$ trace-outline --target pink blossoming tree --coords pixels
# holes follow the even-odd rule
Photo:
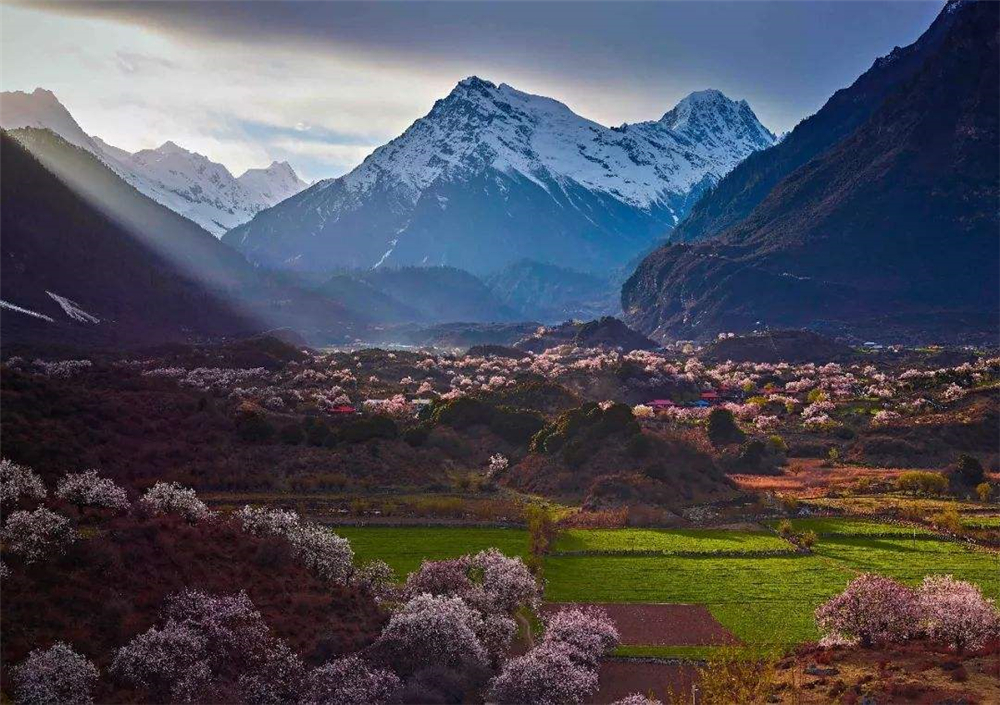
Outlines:
[[[994,601],[984,597],[979,588],[973,584],[955,579],[949,575],[926,576],[917,593],[917,603],[928,637],[954,648],[960,653],[967,649],[977,648],[990,638],[1000,634],[1000,621]]]
[[[859,640],[862,646],[903,641],[914,632],[918,615],[916,598],[912,590],[893,580],[872,574],[863,574],[852,581],[843,592],[832,598],[816,610],[816,619],[821,631],[837,633],[845,637]]]
[[[335,660],[314,669],[307,675],[303,705],[326,705],[332,703],[339,705],[378,705],[390,702],[401,687],[401,682],[398,676],[391,671],[374,667],[357,656],[353,655]]]

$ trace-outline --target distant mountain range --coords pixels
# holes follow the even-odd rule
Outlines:
[[[235,178],[223,165],[210,161],[207,157],[187,150],[169,141],[157,148],[131,153],[108,144],[96,136],[88,136],[52,92],[39,88],[31,93],[17,91],[0,94],[0,126],[7,130],[29,127],[49,129],[70,143],[95,155],[140,192],[195,222],[218,237],[228,230],[251,219],[255,214],[299,192],[307,186],[286,162],[274,162],[266,168],[249,170]]]
[[[316,344],[351,340],[350,333],[363,326],[365,319],[347,311],[338,303],[261,272],[202,228],[137,191],[91,152],[68,142],[49,130],[28,128],[2,133],[0,196],[0,300],[3,346],[25,343],[122,346],[251,334],[275,328],[294,328]]]
[[[622,289],[622,304],[628,323],[654,337],[709,337],[724,331],[747,331],[759,328],[802,327],[878,340],[980,340],[996,343],[1000,302],[1000,216],[1000,129],[998,115],[1000,4],[952,0],[917,42],[880,59],[850,87],[837,92],[817,114],[799,124],[780,144],[747,159],[709,193],[675,231],[676,238],[696,242],[668,244],[647,257]]]
[[[272,267],[309,270],[417,265],[449,265],[478,274],[493,273],[514,262],[529,259],[587,272],[609,273],[663,237],[686,213],[695,200],[745,157],[774,143],[776,137],[758,121],[750,107],[712,90],[691,94],[659,120],[608,128],[577,115],[560,102],[473,77],[462,81],[399,137],[374,151],[361,165],[343,177],[320,182],[225,234],[224,241],[243,251],[253,262]]]
[[[374,322],[387,323],[506,322],[525,319],[522,312],[506,304],[480,279],[465,271],[450,267],[384,267],[379,269],[336,273],[315,290],[319,293],[342,303],[349,308],[365,312]]]

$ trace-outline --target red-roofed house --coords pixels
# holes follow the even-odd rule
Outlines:
[[[664,410],[676,406],[676,404],[670,400],[662,399],[656,399],[648,402],[647,406],[651,407],[654,411],[659,410]]]

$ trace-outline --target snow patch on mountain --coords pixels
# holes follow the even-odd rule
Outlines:
[[[20,313],[52,323],[56,322],[51,317],[16,305],[1,299],[0,300],[0,309],[4,309]]]
[[[0,94],[0,127],[9,130],[21,128],[33,128],[48,129],[59,135],[69,143],[95,154],[99,153],[99,148],[77,123],[72,116],[51,91],[37,87],[32,93],[20,91],[6,91]]]
[[[69,318],[76,321],[95,324],[100,323],[100,319],[88,313],[82,309],[78,303],[67,298],[46,290],[46,294],[55,301]]]

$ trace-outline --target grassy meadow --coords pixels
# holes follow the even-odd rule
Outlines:
[[[877,572],[915,586],[926,574],[941,573],[977,583],[989,597],[1000,597],[1000,555],[972,549],[959,542],[942,540],[928,531],[868,521],[834,518],[793,520],[796,530],[812,529],[819,537],[811,555],[737,555],[787,549],[790,545],[768,531],[635,529],[571,530],[562,533],[545,561],[546,599],[555,602],[682,603],[705,605],[717,620],[751,648],[783,648],[818,637],[813,618],[814,610],[861,572]],[[527,556],[528,533],[520,529],[445,527],[343,527],[335,530],[351,542],[359,561],[382,559],[392,566],[401,579],[426,559],[449,558],[495,546],[509,556]],[[622,645],[619,654],[699,659],[716,647]]]

